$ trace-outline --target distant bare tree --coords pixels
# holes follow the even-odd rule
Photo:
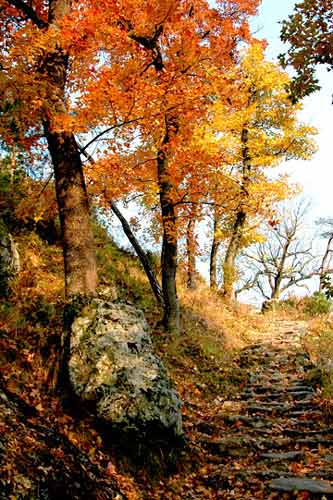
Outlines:
[[[302,228],[308,207],[301,203],[292,212],[283,214],[280,222],[268,230],[266,241],[256,245],[252,252],[245,253],[243,257],[247,266],[247,270],[251,269],[252,275],[247,274],[237,291],[238,295],[243,290],[256,289],[267,301],[278,300],[285,291],[295,286],[302,287],[306,286],[305,282],[318,274],[315,264],[315,259],[312,253],[312,244],[307,242],[302,234]]]
[[[322,230],[320,237],[326,240],[326,244],[325,249],[320,265],[318,275],[319,273],[319,291],[324,292],[328,287],[331,288],[331,281],[330,277],[333,273],[333,218],[321,218],[316,221],[317,225],[321,226]]]

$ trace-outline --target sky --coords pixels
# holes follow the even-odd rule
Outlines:
[[[333,81],[333,72],[328,72],[326,67],[318,67],[317,76],[322,89],[303,100],[303,109],[299,116],[302,121],[317,128],[318,132],[316,139],[318,151],[309,161],[295,160],[286,162],[279,168],[281,172],[287,172],[290,176],[291,180],[301,185],[303,192],[301,197],[311,203],[305,226],[305,234],[307,229],[310,235],[315,227],[315,220],[321,217],[333,217],[333,157],[330,144],[333,140],[332,131],[332,119],[333,107],[332,103]],[[293,13],[295,0],[263,0],[260,9],[259,16],[252,21],[252,31],[258,39],[265,39],[268,43],[266,55],[271,61],[278,62],[278,55],[286,50],[286,46],[280,40],[281,21]],[[297,289],[296,294],[301,295],[318,289],[317,279],[307,282],[309,289]],[[258,304],[258,296],[252,293],[241,294],[239,299],[244,302]],[[315,243],[317,250],[321,253],[324,242],[318,239]]]
[[[333,107],[332,103],[333,81],[333,72],[328,72],[326,67],[318,67],[318,76],[322,89],[303,100],[303,110],[300,117],[303,121],[316,127],[319,133],[316,139],[318,146],[318,151],[310,161],[290,161],[281,168],[291,174],[291,178],[303,187],[303,196],[311,202],[311,210],[309,224],[319,217],[333,217],[333,166],[332,149],[330,143],[333,139],[332,132],[332,121]],[[252,28],[257,37],[266,39],[268,43],[266,54],[269,59],[276,61],[278,54],[284,51],[285,47],[280,38],[280,21],[287,18],[293,11],[296,2],[292,0],[263,0],[259,15],[252,23]]]

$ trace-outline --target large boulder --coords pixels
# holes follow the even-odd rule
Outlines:
[[[8,295],[10,286],[10,280],[16,275],[20,268],[20,261],[18,251],[12,236],[9,232],[6,225],[0,216],[0,297],[5,297]]]
[[[109,424],[115,430],[137,438],[151,441],[164,439],[177,441],[182,435],[181,402],[160,359],[154,353],[147,323],[142,312],[131,305],[107,301],[103,298],[95,298],[73,322],[70,349],[69,374],[74,393],[83,401],[93,406],[98,417]]]

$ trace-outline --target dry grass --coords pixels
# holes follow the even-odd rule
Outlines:
[[[21,270],[14,284],[13,291],[18,300],[24,300],[24,296],[29,297],[37,296],[46,297],[48,301],[56,300],[60,297],[63,297],[64,289],[62,248],[54,245],[49,245],[41,240],[35,233],[29,233],[16,238],[17,243],[20,256],[20,264]]]
[[[204,322],[201,334],[205,336],[208,334],[211,338],[220,341],[223,337],[223,349],[236,349],[241,348],[247,344],[252,334],[262,327],[264,321],[263,317],[259,314],[250,306],[238,303],[226,303],[218,293],[211,291],[205,284],[200,283],[196,289],[192,290],[179,286],[180,297],[182,306],[187,312],[190,312]]]
[[[328,406],[333,407],[333,402],[332,398],[333,392],[333,318],[332,314],[328,314],[319,316],[308,321],[308,334],[304,337],[303,342],[304,347],[309,354],[312,361],[316,367],[313,371],[314,383],[316,383],[322,387],[322,392]]]
[[[313,361],[320,366],[324,367],[330,365],[331,369],[333,368],[333,315],[326,315],[315,318],[309,321],[308,335],[304,339],[304,344]]]

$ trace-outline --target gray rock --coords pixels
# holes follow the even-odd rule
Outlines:
[[[300,477],[295,477],[293,478],[280,478],[272,480],[269,485],[271,489],[290,492],[297,491],[306,491],[317,494],[323,493],[324,494],[333,494],[333,487],[330,482],[323,480],[317,480]]]
[[[258,444],[256,439],[249,437],[235,437],[233,436],[228,438],[212,439],[209,440],[205,439],[201,441],[202,443],[208,450],[216,455],[222,456],[239,457],[246,457],[252,452],[257,450],[257,446]]]
[[[261,454],[261,458],[265,459],[274,460],[279,460],[279,461],[299,459],[303,457],[304,453],[301,451],[289,451],[291,452],[275,453],[263,453]]]
[[[12,236],[9,232],[7,227],[0,217],[0,297],[4,297],[8,295],[10,284],[10,280],[19,272],[20,268],[20,261],[18,251]]]
[[[142,312],[131,305],[120,303],[112,303],[99,298],[94,300],[82,312],[80,317],[76,318],[72,326],[71,345],[71,352],[69,364],[69,373],[72,386],[76,395],[84,402],[91,402],[95,408],[97,416],[117,430],[153,439],[154,435],[159,437],[165,433],[169,439],[182,437],[181,402],[171,382],[161,361],[154,353],[147,323]]]

